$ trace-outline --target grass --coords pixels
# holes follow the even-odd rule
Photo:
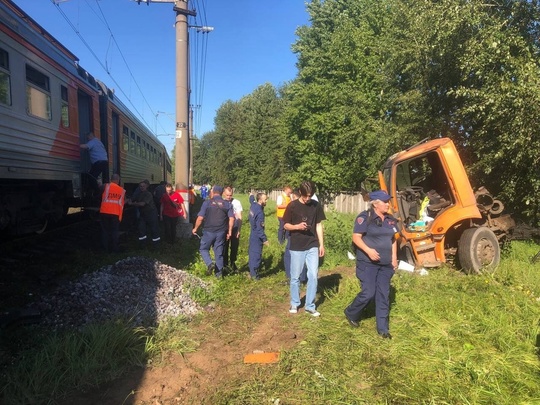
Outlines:
[[[225,404],[527,404],[540,403],[539,355],[540,337],[540,264],[531,264],[529,260],[540,248],[534,243],[514,242],[505,253],[499,268],[492,275],[466,276],[450,268],[430,269],[428,277],[397,273],[392,282],[392,304],[390,324],[394,340],[380,340],[375,329],[374,311],[370,307],[359,329],[349,328],[341,312],[359,290],[358,282],[353,275],[332,278],[322,291],[320,309],[323,315],[320,319],[300,318],[303,340],[293,348],[282,353],[281,360],[275,367],[253,366],[250,378],[235,376],[206,403]],[[182,318],[169,320],[151,329],[135,329],[120,321],[106,325],[92,326],[80,332],[57,333],[43,338],[43,333],[27,332],[35,335],[34,348],[22,351],[10,367],[3,371],[1,390],[4,404],[46,403],[69,393],[63,387],[89,389],[123,374],[130,367],[157,360],[169,351],[182,353],[198,350],[197,336],[191,333],[191,324]],[[244,329],[265,309],[265,299],[283,300],[282,246],[277,243],[277,222],[274,202],[268,202],[266,227],[271,246],[264,247],[263,281],[249,284],[242,275],[230,276],[215,284],[211,293],[194,291],[194,296],[203,304],[214,303],[239,309],[233,313]],[[325,225],[327,254],[320,271],[321,280],[337,266],[352,266],[346,257],[354,217],[328,213]],[[184,268],[203,278],[205,271],[193,241],[184,241],[180,249],[171,249],[152,254],[164,263]],[[238,264],[246,272],[248,224],[244,224]],[[240,196],[246,220],[248,211],[247,196]],[[247,297],[253,301],[251,308],[240,305]],[[227,318],[215,322],[227,323]]]

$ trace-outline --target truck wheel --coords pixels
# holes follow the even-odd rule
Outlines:
[[[475,273],[480,274],[482,270],[493,271],[498,265],[500,261],[500,247],[496,236],[492,230],[486,227],[479,227],[477,228],[471,228],[464,231],[458,243],[458,257],[461,268],[469,274]]]

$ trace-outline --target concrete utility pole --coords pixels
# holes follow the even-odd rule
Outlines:
[[[176,124],[175,183],[180,183],[185,187],[186,193],[184,197],[185,201],[188,201],[187,187],[189,180],[189,156],[190,152],[189,143],[189,84],[188,65],[189,55],[188,32],[188,15],[195,16],[194,12],[188,10],[188,1],[176,0],[174,10],[176,13],[176,21],[175,25],[176,33]]]
[[[189,73],[188,69],[189,63],[188,22],[188,16],[196,16],[196,12],[188,9],[188,0],[135,0],[140,4],[142,1],[148,5],[151,3],[174,3],[173,9],[176,13],[175,27],[176,37],[176,117],[175,140],[175,171],[174,178],[175,184],[182,184],[181,194],[185,202],[189,201],[188,191],[188,187],[190,168],[190,157],[189,100],[190,96],[189,81]],[[188,211],[188,219],[183,222],[189,225],[189,204],[185,204]]]

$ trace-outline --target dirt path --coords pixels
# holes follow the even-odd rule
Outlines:
[[[240,303],[234,308],[215,308],[206,313],[202,320],[190,325],[192,337],[200,343],[196,351],[182,355],[171,353],[158,365],[138,370],[93,392],[79,393],[68,400],[65,404],[93,405],[97,404],[106,405],[134,404],[139,405],[202,404],[210,404],[209,398],[232,381],[242,381],[248,379],[257,365],[243,363],[244,356],[257,351],[270,352],[278,352],[292,348],[303,339],[300,323],[305,314],[301,311],[296,315],[289,315],[287,311],[289,296],[288,285],[281,285],[275,288],[260,288],[255,284],[251,296],[254,300]],[[353,272],[351,268],[339,268],[320,276],[320,289],[325,288],[325,284],[334,284],[337,278],[352,276]],[[276,367],[272,363],[263,367]]]
[[[253,288],[251,295],[252,300],[243,300],[234,308],[211,308],[200,323],[191,326],[193,337],[201,343],[195,352],[182,355],[171,353],[158,365],[137,370],[93,392],[79,393],[63,404],[94,405],[128,405],[210,404],[209,398],[232,381],[244,381],[250,377],[255,365],[243,363],[244,356],[257,351],[270,352],[278,352],[292,348],[303,339],[300,327],[302,317],[306,316],[302,310],[296,315],[291,315],[287,312],[289,297],[288,284],[277,288],[258,288],[259,284]],[[319,275],[319,291],[325,288],[334,288],[342,277],[352,277],[355,269],[342,267]],[[268,364],[263,367],[276,367]],[[277,290],[281,296],[274,295]],[[252,316],[246,318],[246,313]]]

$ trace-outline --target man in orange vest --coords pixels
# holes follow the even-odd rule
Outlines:
[[[111,252],[119,252],[119,225],[122,220],[125,196],[125,191],[120,185],[120,177],[117,173],[112,175],[110,183],[105,184],[102,199],[100,210],[100,219],[102,231],[102,244],[106,251]]]
[[[292,189],[290,186],[285,186],[283,189],[282,194],[278,196],[276,202],[277,206],[277,210],[276,212],[279,223],[278,234],[278,240],[280,244],[283,244],[286,239],[286,233],[284,229],[283,215],[287,206],[291,201],[291,197]]]

